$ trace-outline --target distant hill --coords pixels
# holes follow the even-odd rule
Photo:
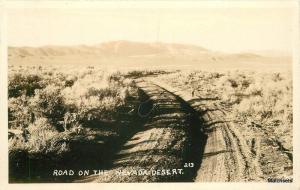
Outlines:
[[[31,47],[8,47],[8,63],[12,65],[70,65],[75,66],[94,65],[107,67],[126,68],[175,68],[206,69],[210,70],[223,69],[250,69],[257,68],[263,70],[262,68],[281,70],[287,68],[291,68],[287,64],[291,65],[292,61],[291,56],[272,56],[257,52],[231,53],[218,52],[198,46],[185,44],[163,43],[152,43],[125,41],[113,41],[90,46],[86,45],[68,46],[53,46]]]
[[[140,56],[163,55],[195,55],[201,53],[208,52],[209,50],[198,46],[190,45],[177,44],[165,43],[148,43],[125,41],[114,41],[112,42],[102,43],[97,45],[91,46],[82,45],[78,46],[53,46],[31,47],[9,47],[8,51],[10,56],[24,57],[31,56],[61,56],[79,54],[87,55],[108,56]]]

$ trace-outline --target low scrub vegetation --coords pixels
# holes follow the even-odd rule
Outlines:
[[[136,91],[134,84],[130,79],[125,79],[121,73],[98,70],[93,67],[68,69],[53,67],[38,67],[34,66],[30,67],[14,66],[9,66],[8,103],[9,125],[9,147],[10,161],[15,164],[17,152],[23,152],[27,155],[55,155],[60,158],[65,154],[71,151],[68,141],[71,139],[79,139],[80,136],[84,137],[84,133],[91,122],[112,122],[118,118],[118,110],[122,108],[126,103],[127,99]],[[97,126],[101,129],[101,124]]]
[[[158,79],[162,80],[175,87],[179,87],[189,93],[197,99],[198,97],[198,103],[203,104],[212,100],[226,110],[227,114],[234,120],[240,124],[242,128],[255,128],[264,132],[269,135],[269,137],[283,145],[284,149],[292,151],[293,110],[292,103],[292,94],[293,90],[291,73],[263,73],[242,71],[216,72],[192,71],[194,72],[179,72],[162,76]]]

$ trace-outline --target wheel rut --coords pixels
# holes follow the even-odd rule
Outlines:
[[[256,181],[260,180],[261,169],[260,168],[255,161],[259,158],[251,152],[251,147],[248,146],[243,136],[237,129],[237,124],[232,120],[228,119],[225,111],[219,107],[216,103],[207,101],[205,102],[193,101],[194,97],[182,90],[173,88],[162,82],[157,81],[153,78],[147,78],[157,85],[164,88],[180,97],[184,101],[190,104],[191,107],[197,112],[200,119],[204,124],[205,133],[207,136],[207,141],[204,150],[203,156],[199,157],[202,163],[197,172],[195,179],[196,182],[213,182]]]
[[[141,103],[138,109],[140,118],[147,120],[142,127],[124,143],[116,153],[113,159],[111,168],[103,175],[98,176],[93,175],[77,181],[78,182],[192,182],[196,179],[197,172],[201,165],[202,157],[206,141],[206,137],[203,132],[203,124],[197,115],[197,113],[188,103],[178,96],[164,88],[149,81],[143,80],[136,80],[136,83],[141,92],[146,94],[149,98]],[[192,163],[193,167],[184,167],[185,163]]]
[[[193,97],[184,92],[157,81],[147,78],[136,80],[137,85],[141,92],[146,94],[150,98],[140,103],[138,110],[140,113],[140,117],[145,117],[147,120],[143,126],[125,142],[117,152],[113,161],[112,168],[108,170],[107,175],[97,176],[93,176],[88,179],[84,179],[83,182],[89,181],[98,182],[223,182],[246,181],[258,180],[258,177],[261,172],[259,166],[254,162],[258,158],[253,156],[242,135],[238,131],[234,122],[227,119],[226,112],[213,103],[208,103],[199,105],[198,102],[190,103]],[[178,171],[169,175],[158,175],[156,171],[171,170],[175,170],[180,168],[182,172]],[[193,167],[189,168],[184,168],[184,163],[193,163]],[[140,171],[147,171],[150,173],[144,173]]]

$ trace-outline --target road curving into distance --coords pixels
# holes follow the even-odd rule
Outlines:
[[[112,163],[112,168],[108,170],[100,175],[91,175],[78,180],[75,182],[223,182],[246,181],[258,181],[261,173],[258,162],[259,153],[253,154],[240,134],[233,122],[226,120],[226,112],[213,103],[199,104],[199,101],[190,101],[194,98],[184,91],[173,88],[150,77],[146,77],[136,80],[138,88],[150,98],[142,103],[138,109],[141,116],[147,116],[147,120],[144,125],[126,142],[121,147],[117,152]]]

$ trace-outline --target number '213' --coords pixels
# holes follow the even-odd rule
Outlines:
[[[187,167],[192,168],[194,167],[194,163],[192,162],[190,163],[184,163],[184,167],[187,168]]]

